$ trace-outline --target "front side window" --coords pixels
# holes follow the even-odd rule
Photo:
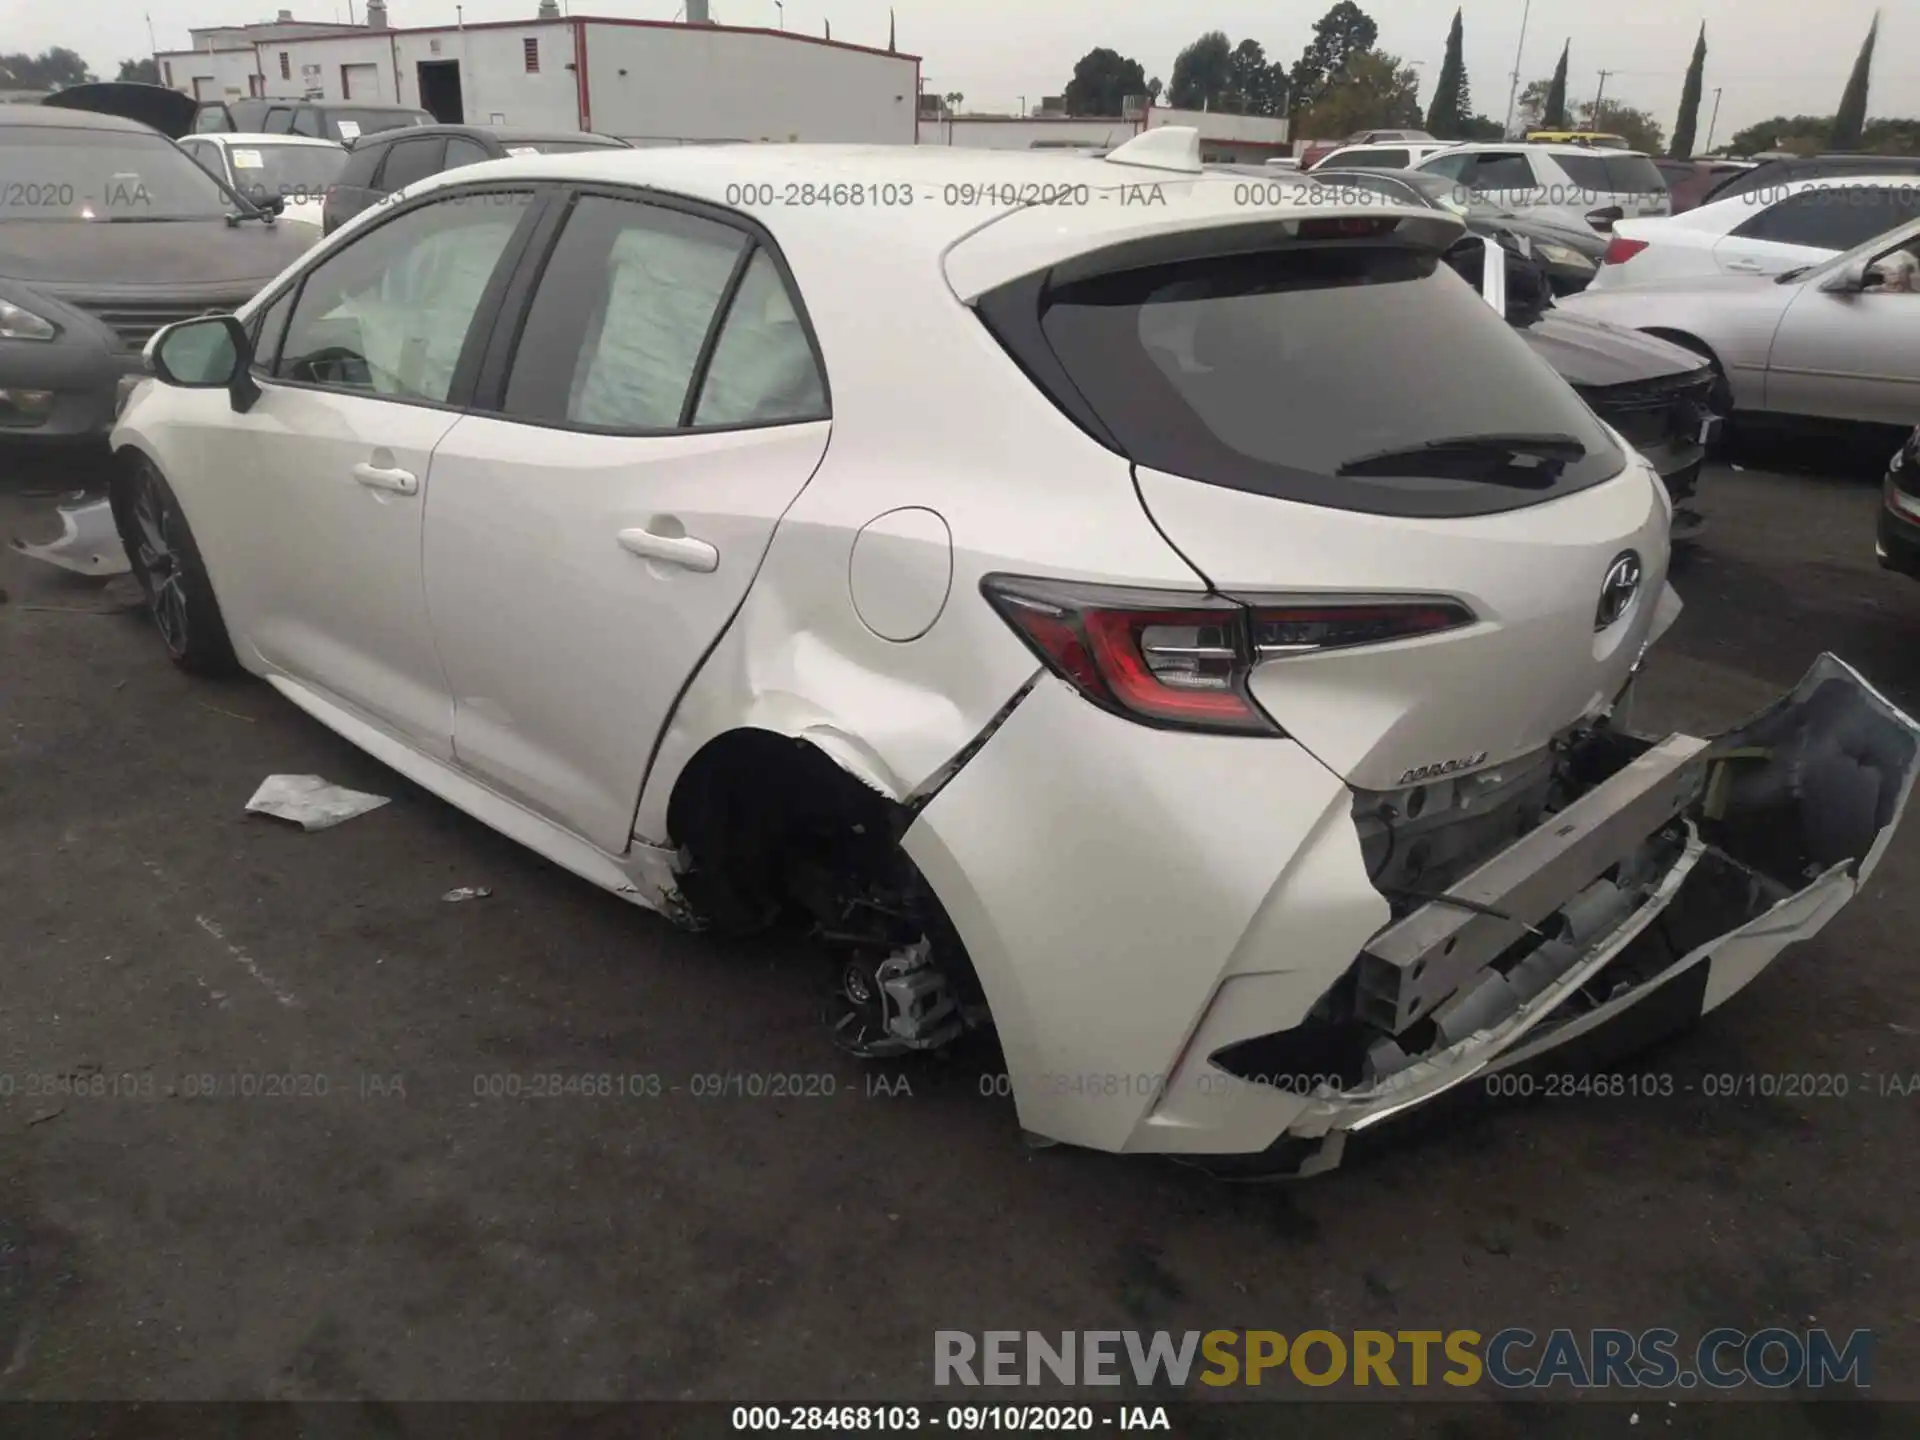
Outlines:
[[[153,132],[11,126],[0,131],[0,221],[69,221],[116,222],[200,220],[224,217],[238,208],[230,194],[200,165],[170,141]]]
[[[319,263],[305,278],[273,373],[277,378],[400,400],[446,403],[456,366],[486,288],[532,199],[528,192],[495,192],[454,196],[411,210],[365,234]]]
[[[1409,152],[1403,149],[1363,149],[1350,152],[1338,158],[1341,164],[1367,168],[1396,169],[1405,169],[1410,159]]]
[[[533,301],[510,372],[505,409],[510,416],[548,423],[632,432],[672,430],[683,425],[699,359],[720,304],[749,241],[744,233],[714,221],[639,202],[587,195],[578,202],[546,268]]]
[[[1529,189],[1534,186],[1534,177],[1528,159],[1524,154],[1510,153],[1482,154],[1478,156],[1471,174],[1471,183],[1474,188],[1484,190],[1502,190]]]
[[[472,164],[481,163],[493,158],[481,144],[464,136],[451,136],[447,138],[443,169],[450,170]]]
[[[268,111],[262,127],[263,133],[280,134],[293,133],[293,110],[287,107],[273,107]]]
[[[1453,154],[1433,157],[1417,167],[1424,172],[1454,181],[1461,181],[1476,157],[1471,154]]]

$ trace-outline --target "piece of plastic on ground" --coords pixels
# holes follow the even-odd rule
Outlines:
[[[245,807],[248,812],[263,814],[295,823],[310,831],[326,829],[389,803],[389,798],[352,790],[332,784],[315,775],[271,775],[264,781]]]
[[[458,887],[447,892],[440,898],[447,902],[458,902],[473,899],[489,898],[493,892],[489,887]]]
[[[62,535],[46,544],[31,544],[18,538],[13,539],[13,548],[25,555],[79,574],[106,576],[127,573],[130,567],[108,500],[103,498],[89,503],[61,504],[56,511],[62,523]]]

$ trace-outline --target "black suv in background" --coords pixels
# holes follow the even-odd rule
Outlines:
[[[1875,176],[1913,174],[1920,184],[1920,157],[1910,156],[1843,153],[1766,161],[1725,177],[1697,202],[1702,205],[1757,191],[1766,191],[1796,181],[1863,175]]]
[[[422,108],[374,102],[316,100],[295,98],[257,98],[201,103],[192,126],[195,133],[231,132],[269,134],[292,134],[332,140],[350,146],[363,136],[398,128],[432,125],[435,117]]]
[[[353,145],[345,168],[329,191],[323,207],[323,234],[331,234],[341,225],[396,191],[439,172],[507,156],[534,153],[564,153],[599,148],[633,148],[623,139],[586,132],[532,131],[490,126],[434,124],[400,131],[387,131],[369,136]]]

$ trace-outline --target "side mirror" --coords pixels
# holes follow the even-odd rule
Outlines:
[[[1585,217],[1588,223],[1596,230],[1604,233],[1610,232],[1614,223],[1624,217],[1624,210],[1619,206],[1610,206],[1588,212]]]
[[[153,335],[146,345],[143,356],[161,384],[184,389],[227,389],[235,412],[246,412],[261,395],[249,372],[253,356],[247,332],[236,317],[229,314],[200,317],[167,325]]]
[[[287,203],[286,196],[279,194],[272,195],[262,195],[256,203],[264,210],[276,216],[283,214]]]
[[[1827,293],[1842,294],[1858,294],[1868,288],[1867,273],[1869,264],[1864,260],[1856,260],[1838,269],[1820,284],[1820,290]]]

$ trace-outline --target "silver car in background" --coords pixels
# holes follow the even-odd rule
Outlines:
[[[1768,278],[1724,275],[1678,278],[1620,290],[1587,290],[1557,302],[1569,312],[1642,330],[1696,350],[1715,363],[1720,393],[1714,409],[1911,427],[1920,413],[1920,222],[1915,220],[1819,264]]]

